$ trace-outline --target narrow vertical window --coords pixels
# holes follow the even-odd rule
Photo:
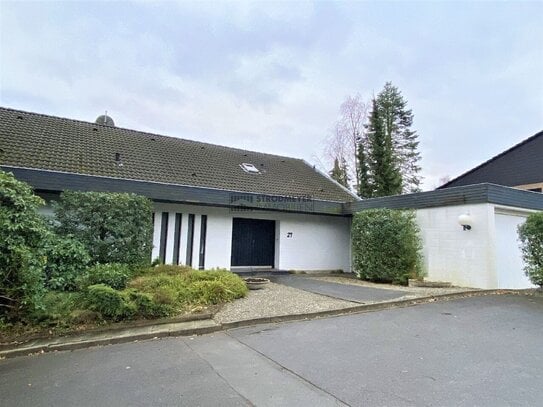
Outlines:
[[[174,240],[173,257],[173,264],[179,265],[179,259],[180,249],[179,251],[181,229],[182,219],[182,214],[180,213],[176,213],[175,218]]]
[[[159,253],[159,259],[162,264],[166,263],[165,262],[166,256],[167,236],[168,230],[168,212],[163,212],[162,214],[161,225],[160,244]]]
[[[199,268],[200,270],[204,269],[205,265],[205,249],[206,243],[207,221],[207,215],[202,215],[201,218],[201,229],[200,236],[199,257]]]
[[[193,214],[189,214],[188,223],[187,242],[186,263],[188,266],[192,266],[193,241],[194,239],[194,229],[195,215]]]

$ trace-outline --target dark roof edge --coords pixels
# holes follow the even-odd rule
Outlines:
[[[442,185],[437,188],[438,189],[451,188],[447,185],[449,185],[458,181],[468,175],[485,166],[503,156],[518,148],[523,145],[530,142],[539,136],[543,136],[543,130],[530,137],[518,143],[506,150],[491,158],[471,169],[467,171],[455,178]]]
[[[543,210],[543,194],[535,192],[521,190],[494,184],[486,183],[440,189],[432,191],[378,198],[368,199],[357,202],[349,203],[344,204],[344,212],[352,214],[366,209],[377,208],[404,209],[418,209],[469,204],[489,203],[526,209]]]
[[[345,216],[349,214],[343,213],[343,202],[318,200],[302,197],[293,197],[208,188],[125,179],[28,168],[0,165],[3,171],[12,172],[17,179],[28,183],[36,190],[42,191],[59,192],[67,190],[111,192],[130,192],[145,196],[157,201],[204,205],[225,207],[300,213]]]

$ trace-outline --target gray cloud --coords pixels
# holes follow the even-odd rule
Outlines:
[[[108,109],[119,125],[219,143],[311,159],[322,152],[322,142],[336,118],[338,107],[346,95],[360,92],[369,99],[388,79],[400,87],[414,112],[415,126],[420,134],[427,188],[434,186],[440,176],[458,174],[541,129],[543,120],[543,51],[539,45],[543,40],[543,3],[417,3],[383,2],[337,3],[316,2],[278,3],[194,3],[60,2],[27,3],[3,2],[0,17],[0,102],[5,106],[89,120]]]

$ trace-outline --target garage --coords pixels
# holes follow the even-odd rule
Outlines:
[[[275,220],[252,219],[246,218],[233,218],[231,267],[268,267],[273,268],[275,264],[274,253],[275,255]]]

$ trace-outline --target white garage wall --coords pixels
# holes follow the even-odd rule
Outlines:
[[[276,220],[276,243],[275,268],[287,270],[343,270],[350,273],[351,246],[350,241],[350,218],[277,212],[255,211],[233,211],[229,209],[203,206],[155,203],[155,220],[153,258],[158,256],[160,240],[161,213],[168,211],[172,223],[176,213],[183,213],[180,252],[180,262],[185,263],[186,258],[188,214],[196,214],[194,232],[193,267],[197,268],[200,239],[201,214],[207,215],[207,229],[205,263],[205,268],[230,268],[232,240],[232,218],[238,217]],[[171,261],[173,250],[173,224],[169,222],[166,260]],[[291,231],[291,237],[287,236]]]
[[[521,253],[518,242],[517,228],[532,211],[526,209],[498,206],[491,204],[479,204],[475,205],[460,205],[417,210],[417,221],[420,227],[423,240],[424,267],[429,281],[445,281],[457,286],[491,289],[497,288],[512,289],[533,287],[524,273]],[[464,231],[458,223],[458,217],[468,212],[474,221],[471,231]]]
[[[285,219],[280,222],[280,268],[288,270],[333,270],[340,269],[346,272],[350,272],[350,246],[350,218],[317,217],[308,215],[303,215],[295,218]]]
[[[536,287],[529,281],[523,270],[524,264],[519,244],[518,236],[517,232],[518,226],[525,222],[526,218],[530,212],[524,210],[511,208],[497,207],[495,209],[496,249],[496,265],[498,284],[498,288],[514,288],[519,289]]]
[[[498,283],[495,271],[494,218],[494,210],[491,204],[450,206],[417,210],[417,221],[420,226],[423,242],[424,267],[429,281],[441,281],[450,282],[455,286],[486,288],[497,288]],[[458,222],[458,217],[468,212],[473,220],[472,230],[464,231]]]

